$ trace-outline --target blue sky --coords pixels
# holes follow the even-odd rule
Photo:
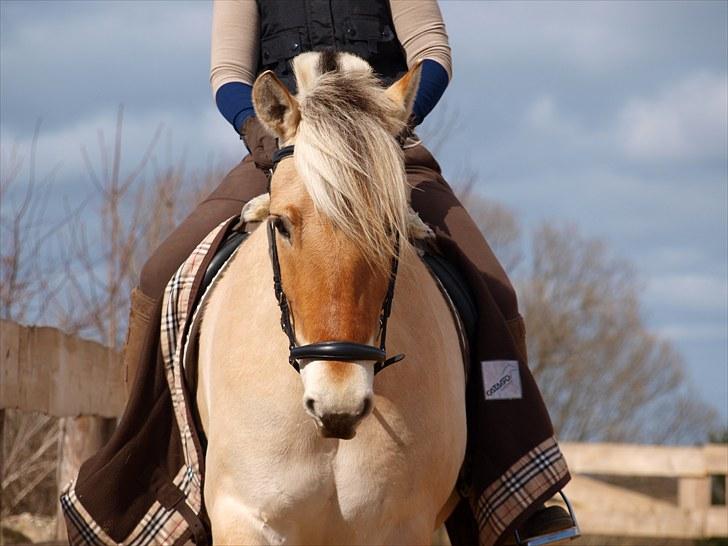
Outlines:
[[[586,235],[604,238],[618,254],[634,262],[642,283],[646,319],[652,328],[674,342],[685,357],[691,377],[701,395],[726,416],[728,412],[728,142],[728,3],[722,1],[692,2],[491,2],[446,0],[441,3],[453,47],[454,76],[444,102],[426,123],[431,131],[446,112],[458,115],[457,128],[438,154],[446,175],[454,181],[465,166],[478,172],[478,192],[511,207],[529,229],[551,218],[578,224]],[[60,163],[53,191],[70,196],[86,184],[79,146],[94,146],[98,128],[111,132],[118,103],[125,104],[125,155],[138,159],[160,121],[169,129],[176,154],[185,153],[190,168],[200,167],[211,158],[230,165],[242,154],[240,141],[215,110],[208,85],[210,5],[207,1],[34,2],[1,0],[0,5],[0,139],[27,147],[36,119],[43,118],[39,171],[45,172]]]

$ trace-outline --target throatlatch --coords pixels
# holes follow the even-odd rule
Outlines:
[[[362,360],[375,362],[374,369],[375,375],[391,365],[402,360],[406,356],[401,353],[386,359],[386,339],[387,325],[391,310],[398,267],[399,245],[398,237],[395,246],[395,254],[392,259],[388,286],[379,316],[379,347],[350,341],[333,340],[302,345],[298,345],[295,334],[290,305],[283,289],[274,223],[269,220],[267,226],[269,249],[273,271],[274,291],[281,313],[280,327],[289,339],[289,362],[296,371],[300,373],[300,360],[329,360],[353,362]],[[270,175],[282,159],[292,156],[294,152],[294,146],[286,146],[273,153],[273,168]]]

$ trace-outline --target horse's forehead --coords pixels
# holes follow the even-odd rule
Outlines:
[[[283,212],[283,209],[289,206],[294,206],[302,209],[313,208],[313,203],[301,178],[296,170],[294,160],[283,161],[279,164],[271,181],[271,213],[278,213]]]

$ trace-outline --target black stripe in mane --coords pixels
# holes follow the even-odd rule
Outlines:
[[[335,72],[339,71],[338,56],[337,52],[333,48],[328,48],[321,51],[319,62],[319,67],[320,73]]]

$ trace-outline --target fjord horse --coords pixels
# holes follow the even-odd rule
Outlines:
[[[271,179],[270,192],[246,205],[244,218],[266,222],[254,232],[230,260],[208,298],[200,328],[197,403],[207,440],[204,497],[215,544],[426,544],[452,508],[453,492],[466,447],[463,358],[453,317],[439,289],[407,239],[426,235],[427,229],[410,209],[402,152],[395,139],[409,117],[419,78],[418,66],[389,88],[382,87],[367,63],[347,53],[304,53],[293,61],[299,91],[294,97],[270,71],[259,75],[252,91],[257,114],[284,146],[295,145],[295,151],[280,159]],[[290,347],[335,340],[370,349],[379,344],[381,312],[394,274],[396,278],[386,345],[387,356],[403,352],[407,358],[376,375],[373,359],[304,357],[293,362],[301,375],[289,365]],[[272,283],[276,268],[286,303],[283,314]],[[289,341],[280,324],[287,311],[294,339]]]

